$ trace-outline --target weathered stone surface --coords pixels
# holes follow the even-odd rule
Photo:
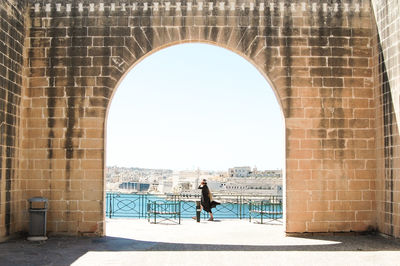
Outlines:
[[[394,50],[388,43],[391,36],[383,40],[383,53],[379,53],[372,8],[367,1],[292,1],[254,2],[246,1],[177,2],[134,1],[116,2],[109,0],[91,3],[44,1],[5,0],[0,5],[1,26],[0,35],[0,121],[6,121],[0,132],[7,135],[0,142],[1,165],[0,237],[27,228],[26,199],[32,196],[45,196],[50,199],[49,228],[52,232],[74,234],[102,234],[104,211],[103,203],[105,122],[108,105],[120,79],[136,62],[153,52],[168,46],[186,42],[203,42],[218,45],[238,53],[256,66],[269,81],[275,91],[284,114],[286,129],[286,232],[313,232],[358,231],[378,228],[382,232],[398,236],[399,200],[395,196],[399,189],[390,186],[397,176],[397,149],[398,135],[397,122],[388,93],[398,85],[392,75],[385,79],[386,70],[380,58]],[[389,60],[392,65],[389,73],[397,73],[393,62]],[[378,17],[378,24],[383,22],[385,17]]]
[[[2,1],[0,5],[0,239],[13,233],[22,230],[22,207],[20,202],[21,198],[19,168],[21,162],[20,151],[20,133],[21,117],[21,102],[23,90],[23,77],[25,38],[26,34],[25,27],[24,13],[26,9],[24,1],[9,1]],[[43,55],[43,49],[32,51],[35,55]],[[32,32],[32,35],[41,36],[42,31]],[[36,72],[39,79],[43,76]]]
[[[45,62],[40,65],[49,68],[67,68],[66,77],[61,79],[55,71],[46,70],[46,79],[40,79],[40,72],[29,78],[31,87],[47,86],[47,80],[57,86],[70,86],[70,80],[79,85],[81,91],[92,91],[79,101],[87,104],[84,112],[80,112],[72,91],[64,107],[66,122],[60,127],[67,127],[65,141],[75,143],[76,136],[69,134],[69,126],[78,126],[85,130],[93,127],[102,131],[108,103],[118,81],[132,64],[153,50],[173,44],[190,41],[210,42],[231,49],[257,65],[270,80],[280,99],[287,123],[287,130],[301,128],[308,132],[302,136],[293,136],[288,132],[288,160],[287,176],[288,216],[287,231],[296,231],[302,218],[290,215],[300,209],[291,202],[303,202],[304,206],[308,205],[309,196],[300,197],[296,192],[298,188],[292,183],[302,177],[296,174],[297,169],[326,169],[314,178],[334,183],[343,178],[352,178],[338,167],[358,153],[354,149],[346,146],[347,140],[358,139],[352,130],[373,125],[374,116],[357,121],[352,112],[341,112],[353,97],[352,90],[354,85],[362,85],[365,91],[373,91],[371,86],[365,87],[365,78],[372,76],[371,66],[356,63],[358,59],[368,58],[372,56],[363,44],[370,42],[371,25],[363,23],[354,28],[345,23],[349,14],[342,13],[344,6],[338,5],[337,12],[331,9],[315,20],[314,13],[324,8],[320,5],[315,6],[297,3],[298,9],[279,4],[272,9],[267,5],[263,10],[251,10],[248,3],[234,7],[232,12],[216,12],[217,7],[208,3],[193,3],[193,11],[181,12],[173,2],[168,8],[165,3],[158,5],[156,10],[149,2],[146,8],[142,3],[132,4],[125,13],[108,11],[106,17],[96,11],[97,4],[91,12],[90,7],[83,5],[83,13],[71,14],[69,19],[57,18],[67,30],[61,31],[51,26],[44,31],[36,28],[32,33],[32,48],[41,48],[44,36],[53,36],[61,41],[53,46],[66,48],[67,56],[53,54],[50,63]],[[333,227],[337,220],[320,214],[329,204],[324,209],[312,208],[318,203],[309,203],[308,211],[314,219],[322,219]],[[76,157],[74,149],[89,149],[91,144],[102,145],[98,141],[81,137],[78,146],[71,145],[70,160]],[[80,164],[86,170],[103,168],[103,156],[97,156],[90,161],[82,160]],[[302,224],[302,231],[320,231],[314,223],[310,228],[305,220]],[[316,87],[314,97],[321,97],[315,101],[308,101],[310,87]],[[310,193],[321,190],[315,181],[307,187]],[[94,124],[80,123],[84,116],[99,120]],[[355,215],[340,217],[341,222],[355,222]],[[30,18],[40,25],[37,18],[44,15],[40,12],[32,12]],[[304,27],[304,20],[295,16],[309,17],[311,27]],[[348,128],[347,134],[331,134],[338,129]],[[303,142],[301,149],[291,146],[294,140]],[[95,17],[96,24],[86,18],[90,14]],[[324,160],[336,158],[335,164]],[[97,179],[100,185],[103,181],[101,174]],[[51,124],[50,132],[55,129],[55,123]],[[341,15],[334,21],[328,18]],[[51,144],[48,150],[57,150]],[[359,78],[350,80],[353,74]],[[75,25],[83,25],[78,28],[71,28]],[[357,68],[342,68],[350,65]],[[328,108],[337,108],[333,113]],[[188,5],[181,5],[183,11]],[[371,98],[373,94],[363,93]],[[318,142],[306,142],[314,139]],[[303,119],[311,116],[312,120]],[[321,157],[321,152],[327,155]]]
[[[397,14],[398,7],[398,3],[387,1],[375,0],[373,4],[377,25],[378,32],[374,33],[376,35],[375,42],[370,45],[375,48],[373,62],[375,74],[375,99],[374,103],[377,111],[377,118],[376,122],[377,134],[375,141],[377,149],[376,174],[377,178],[376,183],[376,194],[377,218],[378,230],[386,234],[400,237],[400,205],[399,169],[400,162],[399,157],[400,146],[399,127],[400,106],[399,106],[400,84],[400,74],[398,70],[398,63],[399,57],[398,28],[400,24],[400,20]],[[358,72],[359,76],[363,76],[365,73]],[[360,65],[362,62],[354,62],[354,64]]]

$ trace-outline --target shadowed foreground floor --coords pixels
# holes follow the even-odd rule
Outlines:
[[[0,265],[153,265],[400,265],[400,244],[398,240],[388,239],[375,235],[357,235],[290,237],[284,237],[283,226],[275,224],[255,224],[242,220],[223,220],[212,222],[205,221],[200,223],[190,220],[183,220],[182,225],[162,224],[150,224],[145,220],[130,220],[114,219],[107,221],[107,237],[95,238],[51,237],[46,242],[30,242],[23,239],[15,240],[0,244]]]

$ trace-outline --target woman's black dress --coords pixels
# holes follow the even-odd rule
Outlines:
[[[211,209],[216,207],[216,206],[220,204],[219,202],[213,201],[210,200],[210,192],[207,185],[201,186],[201,185],[197,188],[202,189],[201,200],[201,204],[203,208],[206,212],[212,213]]]
[[[209,190],[207,185],[203,185],[202,187],[201,185],[197,188],[202,189],[201,198],[201,204],[203,208],[206,212],[212,212],[211,209],[211,203],[209,195]]]

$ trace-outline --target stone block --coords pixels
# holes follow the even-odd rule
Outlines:
[[[47,78],[39,77],[41,78],[30,78],[29,81],[29,85],[31,88],[40,87],[47,87],[49,86],[49,82]]]
[[[102,206],[101,201],[89,200],[83,200],[79,202],[79,209],[83,211],[83,212],[102,211]]]
[[[110,31],[110,35],[113,36],[121,37],[130,36],[131,32],[131,29],[128,27],[111,27]]]
[[[315,37],[313,38],[308,38],[308,46],[316,46],[320,47],[323,46],[327,46],[328,44],[328,39],[329,38],[323,37]],[[329,39],[330,40],[329,44],[332,45],[331,43],[331,39]]]
[[[349,46],[349,38],[339,37],[330,37],[329,40],[329,46],[334,47],[340,47]]]
[[[77,233],[78,231],[80,235],[84,235],[93,236],[92,234],[100,234],[98,222],[94,222],[90,221],[86,222],[86,221],[84,222],[79,222],[78,226],[77,227]]]
[[[323,86],[328,87],[343,87],[343,79],[341,78],[323,78]]]
[[[110,36],[111,28],[109,27],[101,27],[94,25],[88,28],[88,36]]]
[[[332,55],[333,56],[340,56],[338,57],[347,56],[351,56],[352,52],[352,49],[350,48],[345,48],[333,47],[332,49],[331,47]]]
[[[83,215],[83,220],[86,222],[96,222],[103,219],[103,214],[100,212],[84,212]]]
[[[286,228],[286,232],[289,233],[298,233],[307,232],[306,223],[304,222],[299,222],[291,221],[287,223]]]
[[[78,36],[88,36],[88,27],[72,27],[70,28],[66,28],[68,29],[67,33],[69,34],[67,36],[65,32],[64,31],[64,35],[62,30],[60,33],[60,29],[51,29],[54,31],[59,33],[55,36],[53,36],[50,34],[51,37],[56,37],[69,36],[73,37]],[[65,29],[63,30],[65,31]]]
[[[70,56],[74,56],[83,57],[88,55],[88,48],[86,47],[70,47],[68,48],[67,49],[67,55]]]
[[[321,67],[319,68],[311,68],[310,72],[311,76],[318,76],[322,77],[326,76],[330,76],[332,75],[331,68]]]
[[[328,58],[328,65],[331,66],[348,66],[348,58],[336,57],[331,57],[333,58]]]

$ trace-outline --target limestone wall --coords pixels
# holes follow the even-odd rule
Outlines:
[[[21,210],[26,208],[21,202],[20,181],[19,177],[20,133],[21,110],[20,106],[23,89],[23,77],[24,39],[25,33],[24,16],[25,6],[24,1],[10,0],[2,0],[0,3],[0,241],[14,232],[21,230],[20,224],[21,218]]]
[[[377,230],[390,235],[400,237],[399,128],[400,103],[399,46],[398,35],[400,24],[398,4],[394,1],[372,0],[373,10],[369,1],[262,1],[239,0],[235,1],[103,1],[1,0],[0,8],[0,238],[28,228],[27,199],[32,196],[44,196],[50,199],[48,228],[50,232],[70,234],[104,234],[104,173],[105,157],[104,144],[107,109],[117,86],[127,72],[138,62],[153,52],[168,46],[186,42],[205,42],[230,49],[250,61],[266,78],[274,88],[285,117],[286,133],[286,231],[291,232],[329,232]]]
[[[153,52],[168,46],[185,42],[206,42],[230,49],[250,61],[270,82],[275,91],[284,114],[286,127],[286,228],[287,232],[323,232],[364,231],[376,228],[375,182],[376,178],[375,113],[375,100],[373,79],[375,26],[369,1],[345,1],[334,3],[326,1],[138,1],[106,1],[79,1],[63,3],[56,1],[31,1],[29,6],[30,28],[28,39],[28,81],[22,107],[28,108],[23,118],[23,143],[21,170],[24,187],[24,197],[43,196],[50,198],[48,230],[55,233],[80,234],[102,234],[104,217],[104,172],[105,158],[104,143],[107,108],[118,84],[126,73],[138,62]]]
[[[381,43],[376,43],[375,68],[376,83],[377,127],[377,191],[376,195],[377,199],[377,222],[379,231],[392,236],[400,237],[400,159],[399,119],[400,117],[400,70],[399,66],[400,60],[400,43],[399,32],[400,26],[399,7],[398,2],[394,1],[372,0],[373,4],[378,32],[377,37]]]

